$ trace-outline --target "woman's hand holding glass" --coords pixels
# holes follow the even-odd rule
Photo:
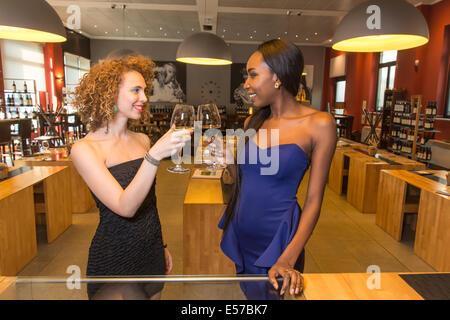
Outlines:
[[[151,148],[148,152],[154,158],[159,161],[165,158],[170,157],[177,153],[185,146],[187,141],[190,141],[193,130],[189,129],[184,129],[176,130],[174,124]]]
[[[195,111],[193,105],[177,104],[174,109],[171,120],[171,126],[174,127],[174,133],[175,139],[182,139],[186,137],[190,141],[190,134],[194,131]],[[178,155],[179,160],[174,167],[167,168],[168,171],[174,173],[185,173],[190,170],[181,166],[181,155],[182,149],[180,147]],[[190,131],[190,133],[186,135],[186,130]]]

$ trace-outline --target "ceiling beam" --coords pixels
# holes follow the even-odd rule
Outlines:
[[[288,11],[292,15],[298,15],[321,16],[336,16],[338,17],[346,15],[349,11],[327,10],[313,10],[291,9],[287,9],[265,8],[258,8],[236,7],[219,7],[218,10],[219,13],[249,14],[254,14],[277,15],[286,15]]]
[[[217,22],[217,15],[219,6],[218,4],[218,0],[196,0],[197,4],[197,10],[199,19],[200,29],[202,31],[210,32],[216,34]],[[212,30],[204,30],[203,25],[212,25]]]
[[[82,8],[112,8],[113,5],[118,8],[122,8],[125,4],[127,9],[144,10],[174,11],[190,11],[194,12],[198,10],[196,5],[184,5],[162,4],[138,3],[131,2],[109,1],[90,1],[56,0],[46,0],[51,6],[58,7],[67,7],[71,5],[76,5]]]

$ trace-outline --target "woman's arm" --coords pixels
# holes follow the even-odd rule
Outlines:
[[[103,159],[99,156],[92,145],[86,141],[81,140],[75,143],[71,150],[71,157],[75,167],[90,189],[97,197],[104,204],[112,211],[121,216],[129,218],[133,217],[148,193],[154,181],[158,167],[144,160],[142,164],[130,184],[124,190],[111,174],[105,164]],[[148,152],[153,157],[158,160],[169,156],[180,148],[184,146],[186,140],[176,138],[184,134],[189,134],[190,132],[186,130],[177,132],[177,137],[172,137],[173,128],[160,139],[155,144]]]
[[[326,183],[330,166],[335,149],[337,138],[335,121],[328,113],[321,113],[314,121],[312,130],[315,134],[312,139],[311,168],[308,187],[304,206],[298,228],[293,238],[269,273],[273,281],[278,274],[288,268],[292,269],[297,259],[313,231],[319,217]]]

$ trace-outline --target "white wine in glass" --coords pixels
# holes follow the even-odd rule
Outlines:
[[[198,106],[197,119],[199,121],[201,121],[203,129],[215,129],[220,130],[221,126],[221,119],[220,114],[216,105],[214,104],[203,104]],[[210,166],[206,167],[207,170],[214,170],[224,168],[226,168],[226,165],[217,163],[216,156],[212,156],[213,162]],[[217,136],[212,136],[210,144],[212,148],[212,153],[215,153],[216,149],[216,144]]]
[[[175,124],[175,128],[174,132],[184,130],[189,130],[194,128],[195,115],[195,111],[193,105],[177,104],[174,109],[172,114],[171,123],[171,127]],[[179,150],[178,155],[179,160],[177,164],[173,167],[168,167],[167,170],[173,173],[186,173],[190,170],[181,166],[181,159],[182,149]]]

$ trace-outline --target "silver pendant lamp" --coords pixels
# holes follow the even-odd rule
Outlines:
[[[192,35],[185,39],[179,46],[176,55],[176,60],[185,63],[205,65],[225,65],[232,64],[231,52],[224,40],[212,33],[206,32],[201,32]]]
[[[421,12],[409,2],[402,0],[370,0],[357,6],[348,13],[342,20],[338,26],[333,37],[333,43],[332,48],[339,51],[356,52],[379,52],[393,50],[402,50],[420,46],[426,44],[429,39],[429,32],[427,23]]]
[[[25,41],[42,42],[63,42],[67,40],[64,26],[56,11],[44,0],[0,0],[0,38]]]

